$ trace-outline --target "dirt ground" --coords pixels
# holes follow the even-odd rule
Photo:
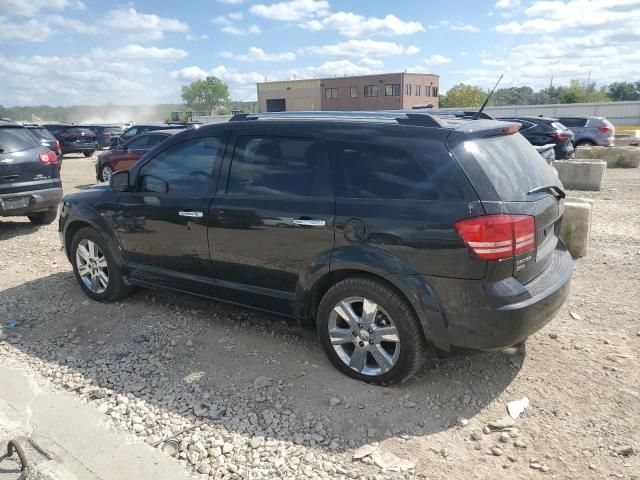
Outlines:
[[[168,451],[184,461],[184,467],[215,478],[397,478],[461,479],[474,478],[640,479],[640,470],[640,220],[640,169],[609,169],[601,192],[569,192],[595,200],[589,256],[576,261],[570,298],[554,320],[527,341],[526,348],[514,355],[494,353],[439,359],[405,385],[389,388],[369,386],[341,376],[327,361],[313,332],[299,329],[294,323],[262,314],[186,296],[139,290],[123,302],[105,305],[91,301],[80,290],[60,246],[56,224],[35,228],[24,218],[0,218],[0,324],[15,319],[17,327],[0,329],[0,358],[19,362],[59,388],[73,391],[100,410],[115,426],[135,433],[151,444],[177,433],[178,446]],[[62,171],[66,193],[95,183],[94,160],[71,156],[65,158]],[[488,423],[506,416],[506,402],[527,396],[530,406],[506,432],[482,433]]]

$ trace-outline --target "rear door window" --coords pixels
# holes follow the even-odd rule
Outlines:
[[[395,147],[369,143],[333,141],[329,146],[329,154],[332,161],[337,196],[346,198],[363,199],[401,199],[424,200],[439,199],[438,192],[434,184],[425,171],[409,153],[401,149]]]
[[[147,146],[149,148],[153,147],[157,145],[169,137],[165,135],[148,135]]]
[[[266,136],[240,136],[237,141],[231,166],[227,191],[228,193],[271,196],[325,196],[329,194],[328,170],[324,163],[321,148],[314,138]]]
[[[587,119],[581,118],[564,117],[559,119],[559,120],[564,126],[569,127],[582,127],[586,126]]]
[[[33,134],[30,133],[26,128],[20,127],[2,127],[0,130],[0,154],[8,154],[28,150],[39,146],[37,141]]]

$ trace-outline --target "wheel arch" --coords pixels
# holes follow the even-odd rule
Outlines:
[[[74,216],[66,220],[64,227],[63,234],[64,247],[67,258],[71,261],[70,245],[77,232],[83,228],[88,227],[93,229],[105,239],[116,261],[121,267],[125,264],[123,255],[115,232],[105,224],[104,218],[97,212],[86,206],[83,207],[78,205],[82,211],[76,211]]]

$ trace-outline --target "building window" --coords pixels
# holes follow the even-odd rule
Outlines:
[[[364,96],[367,97],[377,97],[378,95],[378,86],[376,85],[368,85],[364,86]]]
[[[325,98],[328,99],[337,99],[338,97],[338,89],[336,88],[325,88]]]
[[[400,94],[400,84],[386,84],[385,87],[385,96],[399,96]]]
[[[429,85],[425,85],[425,96],[430,97],[431,95],[431,86]]]
[[[412,85],[410,84],[405,84],[405,95],[407,96],[411,96],[412,94]]]
[[[438,87],[434,87],[436,86],[432,87],[432,95],[433,97],[437,97],[438,95]]]
[[[420,96],[421,94],[421,86],[419,85],[415,85],[415,94],[416,96]]]
[[[357,87],[353,86],[351,87],[350,88],[350,97],[352,98],[356,98],[357,96]]]

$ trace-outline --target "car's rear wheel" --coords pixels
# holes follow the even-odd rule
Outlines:
[[[57,215],[57,209],[50,209],[43,212],[38,212],[29,214],[28,218],[30,222],[36,225],[43,225],[50,224],[56,219]]]
[[[587,146],[595,146],[595,143],[592,142],[587,140],[577,142],[574,146],[574,148],[582,147]]]
[[[92,156],[94,152],[95,151],[84,151],[83,154],[87,158]]]
[[[370,383],[386,385],[405,381],[423,366],[426,356],[426,342],[418,318],[405,298],[385,284],[372,278],[358,276],[345,279],[329,289],[322,299],[318,311],[318,331],[325,352],[335,367],[348,376]]]
[[[74,271],[77,281],[85,293],[94,300],[105,302],[111,302],[121,299],[129,293],[130,289],[122,280],[120,269],[106,242],[93,228],[86,227],[79,230],[73,238],[71,245],[70,252]]]
[[[110,178],[113,173],[113,169],[110,165],[106,164],[101,169],[101,177],[103,181],[108,183],[110,180]]]

